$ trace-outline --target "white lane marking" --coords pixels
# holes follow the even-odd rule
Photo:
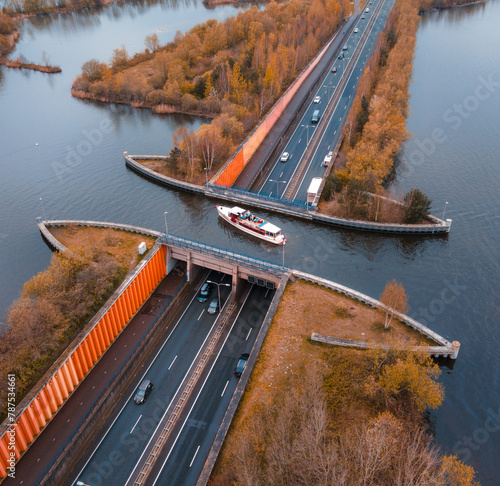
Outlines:
[[[249,340],[248,339],[251,333],[252,329],[253,328],[250,328],[245,340]]]
[[[178,355],[176,355],[168,368],[168,370],[170,370],[176,360]]]
[[[301,141],[301,140],[300,138],[298,141],[298,145]]]
[[[337,130],[335,130],[334,135],[336,134]]]
[[[226,383],[226,384],[221,394],[221,398],[223,396],[229,383],[229,379]]]
[[[191,462],[189,466],[190,467],[191,467],[195,459],[200,448],[200,445],[198,445],[198,446]]]
[[[189,411],[183,423],[179,432],[174,440],[173,444],[166,457],[165,460],[151,486],[156,486],[160,476],[183,430],[210,376],[214,368],[216,363],[219,358],[226,343],[235,325],[239,318],[240,314],[242,310],[245,305],[253,285],[249,290],[247,294],[244,299],[240,309],[224,340],[220,349],[216,356],[200,389],[197,396],[195,397],[194,402]],[[202,349],[205,345],[205,341],[202,345]],[[191,367],[188,371],[188,375],[191,369]],[[161,420],[163,420],[163,416]]]
[[[135,424],[132,428],[130,432],[131,435],[133,431],[142,417],[142,413],[137,420]]]
[[[94,449],[90,456],[83,466],[78,475],[72,484],[72,486],[75,485],[84,470],[92,459],[98,449],[107,436],[109,432],[129,402],[136,392],[136,390],[134,389],[127,400],[122,407],[111,424],[108,428],[103,436],[97,445]],[[197,293],[200,289],[202,285],[200,282],[199,286],[190,301],[173,327],[165,340],[163,344],[143,374],[141,378],[142,380],[144,378],[149,370],[150,369],[176,329],[179,323],[182,319],[193,302],[196,297]],[[210,270],[209,275],[210,277],[211,272]]]
[[[269,194],[270,197],[272,194],[272,190]]]
[[[279,177],[280,177],[284,174],[283,173],[282,171]]]
[[[206,309],[203,309],[200,314],[197,320],[199,321],[201,318],[205,310]]]

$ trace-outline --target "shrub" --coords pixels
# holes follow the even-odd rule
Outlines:
[[[430,207],[432,202],[421,190],[413,188],[405,195],[404,200],[405,206],[404,223],[409,224],[415,224],[430,213]]]

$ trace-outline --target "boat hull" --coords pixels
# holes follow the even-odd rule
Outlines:
[[[239,222],[238,220],[234,221],[229,215],[231,209],[223,206],[216,206],[219,216],[233,226],[246,233],[250,235],[260,239],[280,246],[286,243],[286,238],[281,234],[275,237],[268,236],[264,234],[258,234],[255,230],[248,228]]]

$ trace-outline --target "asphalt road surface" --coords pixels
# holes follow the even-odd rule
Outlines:
[[[328,124],[319,142],[293,198],[297,201],[305,201],[307,190],[311,181],[315,177],[323,177],[326,169],[322,164],[324,158],[329,151],[333,150],[340,138],[343,126],[353,101],[358,82],[368,60],[372,53],[378,37],[385,24],[394,0],[376,0],[367,5],[370,13],[362,12],[345,43],[347,48],[340,51],[341,59],[337,58],[326,75],[314,97],[319,97],[319,102],[312,101],[302,118],[298,121],[294,131],[283,151],[289,154],[288,161],[283,162],[276,160],[274,167],[267,179],[259,187],[260,192],[282,197],[287,189],[300,162],[315,132],[322,122]],[[337,99],[334,112],[328,120],[321,117],[325,112],[327,106],[333,99]],[[317,124],[311,122],[314,110],[319,110],[320,120]],[[356,60],[354,66],[351,66],[353,54],[359,55]],[[374,23],[370,23],[373,15],[377,16]],[[369,34],[363,39],[365,31]],[[344,86],[339,89],[340,83]],[[347,74],[347,80],[343,79]]]
[[[204,304],[197,301],[195,294],[162,346],[144,366],[123,402],[117,406],[117,412],[102,436],[95,442],[73,484],[98,485],[123,485],[133,483],[155,437],[171,407],[173,401],[191,371],[217,322],[219,314],[211,315],[206,312],[212,299],[217,298],[217,286]],[[271,299],[274,292],[260,287],[252,287],[248,284],[244,291],[247,298],[240,311],[238,319],[222,338],[212,363],[198,383],[153,467],[145,484],[195,484],[212,443],[237,382],[233,374],[234,367],[241,353],[250,351],[265,314],[262,304]],[[133,400],[136,389],[144,378],[150,379],[155,387],[143,405],[136,405]],[[230,276],[211,271],[207,279],[224,284],[231,284]],[[220,285],[222,308],[230,292],[231,288]]]

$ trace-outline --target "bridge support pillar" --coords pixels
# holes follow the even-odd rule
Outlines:
[[[166,269],[166,273],[167,275],[171,272],[178,260],[173,258],[172,257],[172,249],[171,247],[167,245],[166,248],[165,261]]]
[[[232,296],[233,294],[235,300],[237,300],[239,296],[240,290],[242,286],[242,284],[241,280],[238,275],[238,267],[237,265],[233,267],[232,280]]]
[[[187,281],[190,282],[194,281],[198,275],[200,268],[199,266],[193,263],[192,253],[188,252],[186,256],[186,265]]]

